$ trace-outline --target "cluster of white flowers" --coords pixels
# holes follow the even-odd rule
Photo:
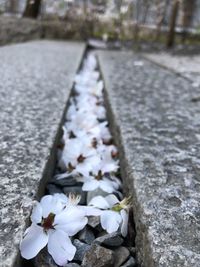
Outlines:
[[[117,152],[117,148],[111,144],[112,137],[108,128],[108,123],[106,120],[106,111],[103,105],[103,82],[99,79],[100,73],[95,70],[97,62],[93,54],[90,54],[85,61],[81,72],[76,76],[75,83],[75,96],[70,101],[70,105],[66,117],[66,122],[63,128],[64,133],[63,137],[63,141],[65,145],[59,160],[59,165],[65,173],[57,176],[58,179],[64,178],[70,175],[75,175],[79,177],[79,181],[83,182],[83,191],[91,191],[100,188],[106,192],[111,193],[119,189],[121,184],[119,179],[115,175],[115,174],[119,167],[118,159],[115,159]]]
[[[58,165],[62,171],[61,173],[56,175],[56,179],[66,179],[70,176],[74,177],[83,184],[82,191],[92,191],[99,188],[107,194],[106,198],[100,195],[95,197],[85,206],[77,205],[81,197],[70,194],[68,198],[63,194],[46,195],[36,205],[33,209],[31,218],[32,224],[26,231],[20,246],[21,253],[24,258],[30,259],[36,256],[41,249],[47,245],[48,251],[58,265],[62,266],[73,259],[77,249],[73,245],[70,238],[75,235],[84,228],[88,221],[87,216],[100,216],[101,227],[109,233],[120,230],[123,236],[127,235],[129,199],[125,199],[121,201],[113,194],[121,188],[121,182],[116,174],[119,168],[119,162],[117,158],[117,149],[112,143],[112,137],[108,128],[108,123],[106,120],[106,111],[103,105],[103,83],[99,78],[100,74],[96,69],[97,63],[94,54],[89,54],[83,65],[82,69],[76,77],[75,82],[74,95],[70,100],[70,104],[66,117],[66,121],[63,127],[63,136],[62,141],[65,147],[58,154]]]

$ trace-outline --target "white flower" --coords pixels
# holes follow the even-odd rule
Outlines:
[[[77,110],[83,109],[84,110],[90,111],[91,105],[94,108],[98,103],[98,99],[94,96],[90,95],[92,94],[86,93],[81,93],[81,94],[75,97],[76,105]]]
[[[121,183],[119,179],[110,173],[113,173],[117,171],[119,167],[118,165],[118,161],[116,161],[112,159],[110,150],[107,150],[103,152],[99,161],[93,161],[92,170],[91,168],[90,175],[83,175],[82,181],[84,182],[82,189],[84,191],[92,191],[98,188],[99,188],[108,193],[112,193],[118,190],[121,185]],[[107,173],[108,174],[110,174],[108,179]]]
[[[98,176],[97,179],[97,180],[101,180],[102,177],[106,176],[106,174],[111,174],[111,177],[113,177],[113,174],[117,172],[119,168],[119,161],[112,158],[112,147],[110,146],[107,148],[105,148],[105,146],[100,145],[98,146],[97,147],[97,154],[100,156],[101,160],[97,162],[93,166],[93,168],[91,172],[92,176]],[[116,178],[111,180],[115,180],[116,182]],[[101,174],[101,175],[98,174],[102,173]]]
[[[25,232],[23,240],[21,242],[20,247],[22,258],[30,259],[36,256],[42,248],[44,248],[47,244],[48,251],[51,255],[56,263],[61,266],[65,264],[70,260],[72,260],[77,249],[73,246],[69,237],[75,235],[79,231],[84,228],[87,223],[86,212],[82,210],[77,206],[70,204],[70,200],[63,194],[55,194],[54,196],[50,195],[44,196],[36,205],[33,209],[31,217],[32,224]],[[66,205],[67,202],[70,205]]]
[[[82,70],[79,74],[76,75],[75,80],[76,83],[83,86],[87,85],[88,86],[92,86],[96,84],[99,77],[99,72],[95,71]]]
[[[65,125],[65,127],[69,130],[67,131],[71,131],[75,133],[78,130],[83,130],[88,131],[92,128],[98,124],[97,116],[93,114],[87,114],[87,115],[83,113],[78,112],[73,115],[75,116],[72,116],[72,120],[70,122],[66,122]]]
[[[109,130],[107,126],[108,122],[104,122],[100,123],[92,127],[88,130],[88,134],[89,133],[94,136],[98,139],[101,139],[106,142],[110,142],[111,138],[111,135]]]
[[[115,195],[112,194],[105,197],[100,196],[95,197],[87,204],[104,210],[100,216],[101,227],[109,233],[116,232],[119,228],[121,232],[121,233],[124,237],[127,235],[128,225],[128,213],[130,206],[130,198],[126,198],[120,202],[119,201]]]
[[[83,68],[90,70],[94,70],[95,69],[97,65],[97,61],[95,55],[92,53],[90,53],[84,62],[84,64]]]
[[[90,79],[90,82],[86,81],[85,74],[83,78],[79,75],[76,80],[79,81],[75,86],[75,91],[81,95],[85,95],[87,94],[91,96],[96,96],[96,98],[98,98],[102,97],[103,93],[103,82],[102,80],[98,81],[97,82],[94,78],[92,82],[91,81],[90,75],[87,76],[87,79]]]
[[[76,109],[81,113],[85,113],[87,116],[87,113],[94,114],[96,115],[98,119],[105,119],[106,115],[106,111],[104,106],[102,106],[103,99],[97,98],[89,94],[83,94],[83,93],[76,97]]]
[[[87,143],[89,141],[87,140],[84,141],[88,141],[85,143],[79,138],[72,138],[74,139],[69,139],[65,144],[65,146],[62,152],[62,154],[59,162],[59,166],[63,167],[64,166],[66,167],[69,173],[80,173],[83,175],[88,175],[91,170],[92,170],[93,166],[93,165],[97,164],[100,160],[99,156],[97,154],[95,149]]]
[[[117,157],[118,153],[118,151],[115,145],[104,145],[103,142],[97,147],[97,153],[100,153],[105,160],[107,160],[104,158],[108,157],[109,159],[109,161],[111,161],[115,158]],[[119,164],[118,160],[115,160],[115,162],[117,163],[117,167]],[[103,155],[106,154],[105,156]]]
[[[96,85],[96,86],[91,87],[90,91],[89,92],[93,95],[98,96],[96,97],[101,97],[103,94],[103,82],[101,79]]]
[[[75,105],[74,101],[70,101],[71,103],[67,111],[66,118],[66,120],[71,120],[74,115],[77,111],[77,109]]]
[[[98,188],[102,189],[105,192],[110,193],[114,192],[118,190],[121,184],[121,183],[116,177],[112,177],[112,179],[108,179],[99,169],[98,174],[97,172],[95,176],[93,173],[93,176],[91,175],[87,177],[83,177],[83,184],[84,182],[82,189],[84,191],[92,191]],[[94,170],[93,168],[93,172],[94,174]]]

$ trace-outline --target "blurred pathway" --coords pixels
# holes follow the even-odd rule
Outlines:
[[[188,79],[192,82],[192,86],[196,87],[200,87],[200,55],[184,56],[179,55],[175,55],[168,53],[162,52],[164,53],[160,53],[154,54],[155,53],[149,54],[143,54],[144,57],[158,64],[163,67],[167,68],[174,71],[175,73],[179,74]]]

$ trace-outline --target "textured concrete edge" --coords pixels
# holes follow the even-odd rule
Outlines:
[[[146,54],[142,54],[141,52],[140,57],[143,59],[148,61],[153,64],[158,66],[159,67],[160,67],[165,70],[169,72],[171,72],[178,76],[179,77],[180,77],[190,82],[191,82],[193,81],[189,78],[185,76],[185,75],[178,71],[176,71],[172,68],[168,66],[167,66],[161,62],[160,63],[156,61],[151,58]]]
[[[57,146],[62,136],[62,126],[64,123],[65,119],[65,115],[69,105],[69,100],[72,93],[73,85],[74,87],[74,83],[72,80],[72,82],[69,86],[70,90],[67,102],[66,103],[62,116],[58,125],[56,134],[53,140],[52,139],[52,144],[50,152],[49,157],[45,165],[42,176],[40,180],[39,186],[37,191],[36,196],[38,200],[43,196],[45,192],[45,188],[48,181],[52,176],[54,172],[56,163],[57,156],[56,152],[57,148]],[[15,261],[13,262],[12,266],[8,266],[6,265],[1,267],[15,267],[28,266],[24,264],[24,260],[20,257],[20,253],[18,250],[18,254]],[[84,56],[86,52],[87,47],[84,43],[83,48],[79,60],[77,63],[76,72],[80,69],[83,61]],[[26,226],[27,227],[30,222],[29,219],[25,222]]]
[[[131,165],[129,162],[128,153],[125,149],[125,146],[118,119],[117,118],[117,113],[114,106],[113,107],[113,102],[109,93],[108,86],[109,82],[104,74],[103,66],[102,57],[100,57],[101,53],[102,52],[98,51],[98,61],[100,68],[101,75],[103,79],[104,83],[104,94],[105,104],[107,112],[107,117],[109,122],[109,126],[111,131],[114,138],[114,141],[118,147],[120,163],[120,170],[122,178],[124,192],[132,196],[133,202],[133,223],[135,227],[136,233],[136,238],[135,242],[137,258],[139,265],[143,267],[157,267],[153,258],[151,246],[148,236],[148,227],[144,224],[140,216],[142,213],[138,211],[142,209],[142,203],[139,202],[137,196],[137,191],[134,184],[134,174],[130,167]]]

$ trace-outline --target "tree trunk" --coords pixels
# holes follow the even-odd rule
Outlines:
[[[156,36],[155,40],[157,40],[158,42],[160,35],[162,26],[164,23],[164,22],[166,15],[167,8],[169,4],[169,0],[162,1],[162,2],[157,0],[158,11],[157,12],[157,23]]]
[[[139,26],[140,20],[139,22],[140,14],[140,4],[139,0],[136,1],[135,12],[135,23],[133,31],[133,40],[137,47],[139,40]]]
[[[24,17],[37,18],[40,12],[40,9],[42,0],[27,0],[26,6],[25,10],[23,14]]]
[[[142,22],[144,25],[146,22],[147,17],[150,5],[149,0],[146,0],[144,3],[144,8]]]
[[[87,0],[84,0],[83,3],[83,13],[85,18],[87,18],[88,6]]]
[[[174,45],[175,33],[176,22],[178,13],[179,4],[179,0],[174,0],[174,1],[172,9],[172,14],[171,14],[169,30],[167,38],[167,44],[166,44],[168,48],[172,47]]]

